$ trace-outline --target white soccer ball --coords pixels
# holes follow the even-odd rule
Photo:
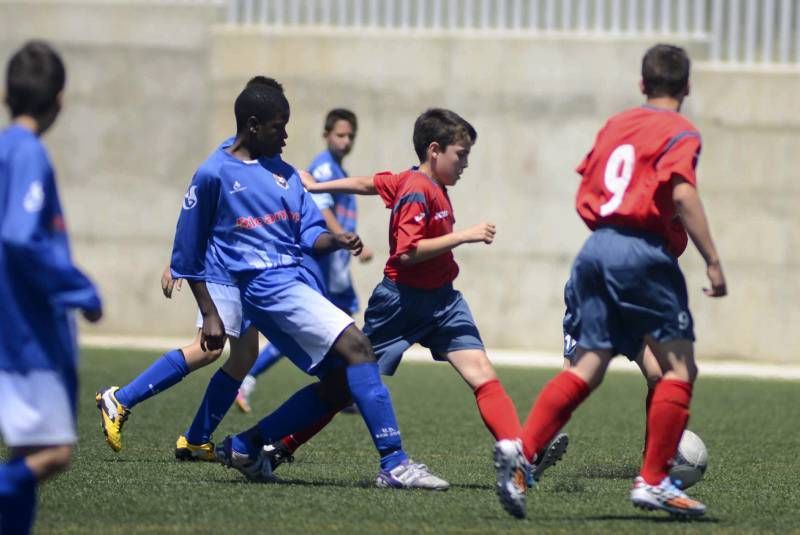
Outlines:
[[[672,460],[673,465],[669,473],[670,477],[675,485],[682,489],[688,488],[695,484],[702,479],[707,467],[708,457],[707,449],[705,445],[698,435],[687,429],[683,434],[676,453]]]

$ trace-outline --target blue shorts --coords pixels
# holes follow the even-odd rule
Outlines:
[[[573,343],[587,349],[607,349],[635,360],[643,347],[645,335],[649,335],[660,342],[682,339],[694,341],[693,320],[689,311],[686,284],[675,257],[668,252],[662,239],[652,234],[616,228],[605,227],[595,231],[587,240],[573,263],[571,274],[565,289],[566,314],[564,319],[565,353]]]
[[[469,308],[461,293],[447,285],[434,290],[416,289],[384,278],[374,289],[365,312],[364,334],[369,338],[379,363],[381,374],[393,376],[405,352],[414,342],[430,349],[434,360],[446,360],[447,353],[468,349],[485,349]]]
[[[301,370],[312,375],[322,375],[334,367],[341,365],[341,361],[328,356],[331,348],[345,329],[353,324],[353,320],[323,296],[316,280],[308,270],[298,266],[265,270],[243,278],[239,283],[244,316]]]

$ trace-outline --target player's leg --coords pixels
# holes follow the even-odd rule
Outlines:
[[[223,350],[209,351],[203,350],[200,344],[200,328],[202,324],[202,318],[199,313],[196,322],[198,330],[192,343],[180,349],[169,351],[163,355],[132,381],[121,388],[113,386],[97,391],[96,400],[101,417],[101,424],[108,444],[116,452],[122,448],[122,428],[134,406],[180,382],[186,375],[217,360]],[[240,336],[242,325],[242,310],[239,292],[236,287],[211,283],[206,283],[209,293],[222,319],[228,336],[236,338]]]
[[[214,446],[210,441],[213,433],[233,403],[241,384],[241,378],[246,375],[256,357],[258,350],[258,331],[249,326],[241,337],[229,337],[230,353],[228,360],[211,378],[195,416],[185,434],[180,436],[176,444],[175,455],[177,460],[194,460],[215,461]]]
[[[36,487],[47,479],[67,470],[69,466],[73,448],[71,444],[49,446],[32,446],[12,448],[9,461],[0,465],[0,533],[19,534],[29,534],[34,519],[36,506]]]
[[[191,372],[215,361],[221,354],[223,350],[205,351],[200,347],[200,331],[198,331],[192,343],[184,347],[166,352],[129,383],[121,387],[113,386],[104,388],[97,392],[96,400],[101,416],[101,427],[104,432],[107,442],[114,451],[120,451],[122,447],[122,428],[134,406],[175,385]]]
[[[0,370],[0,434],[10,450],[9,460],[0,465],[0,534],[29,534],[35,513],[36,501],[36,489],[39,483],[67,469],[70,462],[73,446],[77,439],[75,420],[75,389],[76,379],[73,373],[62,374],[49,370],[33,370],[24,373]]]
[[[522,430],[515,406],[500,382],[491,363],[483,349],[465,349],[447,353],[446,358],[473,391],[481,417],[485,424],[496,440],[520,438]]]
[[[688,420],[693,387],[697,374],[692,340],[674,340],[660,343],[650,338],[648,343],[663,372],[663,377],[655,386],[648,416],[648,436],[642,469],[634,484],[630,497],[635,506],[647,509],[660,509],[677,516],[695,517],[705,514],[705,505],[689,497],[669,479],[669,463],[675,453]]]
[[[604,349],[589,350],[578,346],[576,350],[575,359],[571,368],[561,372],[546,384],[540,392],[523,426],[522,441],[501,440],[495,445],[494,458],[497,481],[497,490],[501,503],[510,514],[517,517],[524,517],[526,513],[524,494],[526,489],[525,474],[529,469],[527,465],[535,459],[536,454],[550,442],[569,420],[574,411],[602,381],[613,354],[610,350]]]
[[[649,428],[647,415],[649,414],[655,387],[658,382],[662,377],[662,372],[657,360],[649,346],[645,344],[635,361],[639,367],[645,379],[647,386],[647,393],[645,401],[645,429],[644,444],[642,454],[644,458],[649,433],[648,432]]]
[[[280,360],[283,356],[280,350],[272,343],[268,343],[258,355],[255,362],[243,380],[236,398],[237,405],[241,411],[247,413],[251,412],[250,398],[255,388],[257,377],[265,372]]]

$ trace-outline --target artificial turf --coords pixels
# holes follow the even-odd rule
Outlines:
[[[175,439],[189,423],[215,365],[195,373],[170,390],[136,407],[124,429],[124,449],[114,454],[103,441],[93,392],[103,386],[127,382],[159,355],[153,352],[85,349],[82,354],[78,444],[71,471],[42,486],[36,532],[89,534],[212,533],[459,533],[676,532],[791,532],[800,530],[800,384],[795,382],[740,380],[702,377],[696,387],[690,427],[706,441],[710,459],[706,478],[689,492],[709,506],[706,518],[691,522],[674,521],[662,513],[645,513],[633,508],[627,498],[631,479],[636,475],[642,446],[644,382],[637,374],[609,374],[601,388],[577,411],[567,428],[571,441],[568,454],[528,496],[528,519],[519,522],[506,514],[496,500],[491,455],[493,441],[480,420],[473,395],[447,364],[404,363],[395,377],[388,379],[407,451],[451,483],[448,493],[373,489],[378,461],[364,424],[358,416],[341,415],[296,454],[296,462],[280,467],[281,484],[262,485],[246,482],[238,472],[210,463],[179,463],[172,458]],[[253,398],[254,414],[244,415],[233,408],[216,433],[217,439],[251,425],[310,379],[284,360],[261,378]],[[556,371],[501,367],[497,372],[524,418],[537,391]]]

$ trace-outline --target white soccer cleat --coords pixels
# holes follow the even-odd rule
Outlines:
[[[676,486],[669,477],[665,477],[658,485],[648,485],[640,475],[635,480],[631,491],[630,498],[634,506],[647,510],[663,510],[676,517],[689,518],[694,518],[704,515],[706,511],[705,505],[698,501],[691,498]]]
[[[391,470],[381,470],[376,479],[376,486],[382,488],[411,489],[421,489],[443,491],[448,490],[450,486],[448,482],[432,474],[426,465],[414,462],[409,458]]]
[[[233,449],[231,445],[231,437],[229,436],[223,440],[222,444],[218,445],[215,452],[217,458],[219,462],[228,468],[234,468],[244,475],[248,480],[261,483],[272,483],[279,480],[272,472],[271,464],[269,456],[264,447],[261,449],[256,459],[252,459],[247,453],[242,453]]]
[[[504,439],[499,441],[495,444],[493,457],[497,484],[497,494],[504,509],[513,516],[517,518],[524,518],[526,514],[526,494],[527,488],[526,477],[530,470],[530,466],[523,453],[521,441]]]

